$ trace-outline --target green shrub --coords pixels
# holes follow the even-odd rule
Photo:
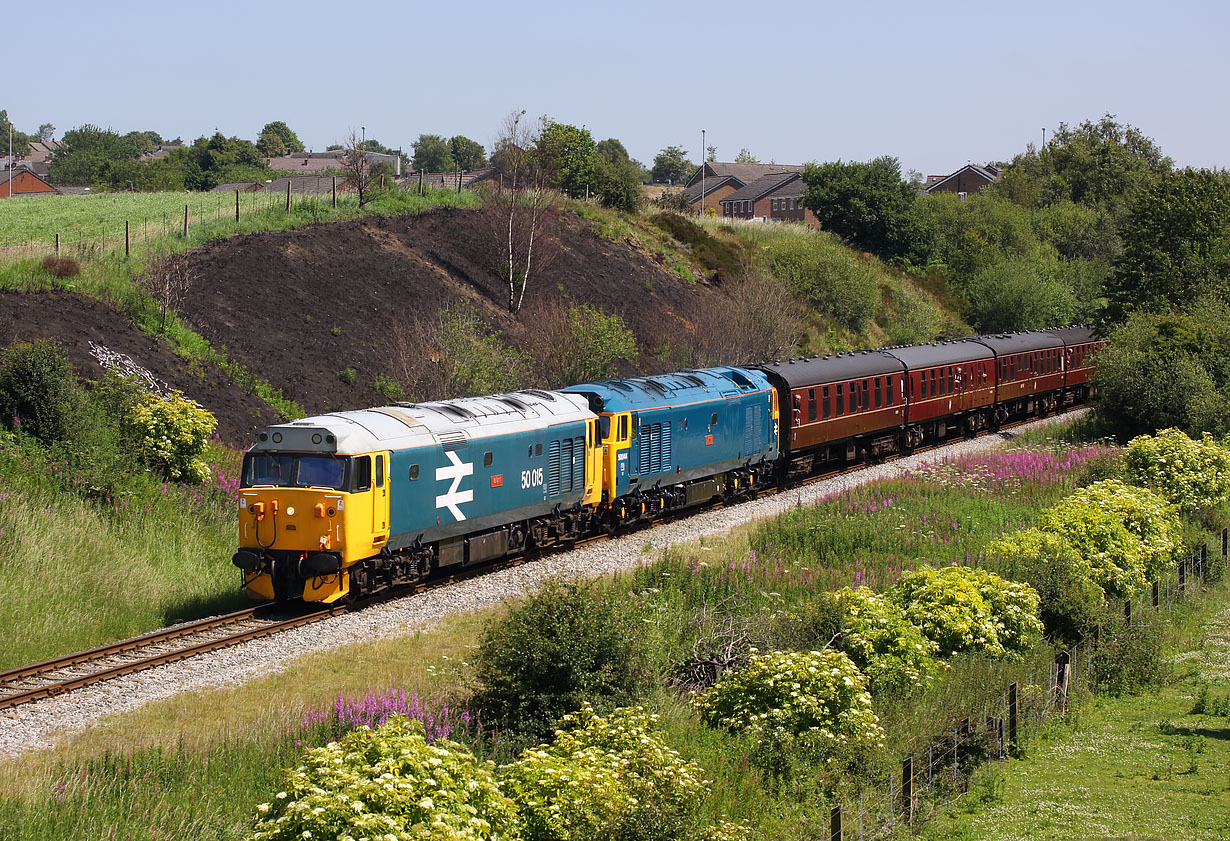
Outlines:
[[[61,346],[56,341],[38,340],[33,342],[18,344],[0,353],[0,419],[7,426],[20,429],[47,445],[68,438],[75,426],[75,416],[80,407],[82,399],[73,368]]]
[[[1179,430],[1172,428],[1158,432],[1155,436],[1138,436],[1129,442],[1124,455],[1128,482],[1158,492],[1169,502],[1189,514],[1216,507],[1230,500],[1230,448],[1219,443],[1206,433],[1198,440],[1194,440]]]
[[[656,716],[648,715],[642,707],[616,709],[602,718],[587,704],[579,712],[565,716],[553,742],[523,752],[516,761],[499,769],[501,788],[520,808],[524,841],[578,841],[585,839],[671,839],[681,837],[687,816],[703,796],[706,784],[701,768],[682,759],[655,730]]]
[[[823,761],[848,751],[882,746],[884,734],[874,713],[866,677],[846,653],[829,649],[821,651],[753,653],[747,665],[726,675],[694,701],[707,725],[750,734],[761,751],[760,761],[776,772],[782,768],[788,755],[803,756]]]
[[[390,377],[384,374],[377,374],[373,384],[373,388],[386,399],[392,403],[400,402],[406,399],[405,393],[401,386],[394,380]]]
[[[993,263],[969,280],[966,295],[969,302],[962,315],[984,333],[1041,329],[1071,323],[1077,308],[1076,298],[1071,288],[1061,281],[1048,276],[1037,262],[1021,259]]]
[[[785,281],[812,307],[850,329],[859,330],[874,316],[880,298],[876,274],[869,263],[838,244],[828,234],[801,232],[772,238],[768,244],[765,259],[769,273]]]
[[[1090,560],[1094,579],[1112,597],[1121,598],[1143,589],[1169,572],[1181,540],[1182,525],[1175,508],[1153,491],[1128,485],[1116,480],[1103,480],[1078,490],[1042,516],[1043,529],[1060,534],[1079,552]],[[1113,526],[1118,523],[1130,538],[1125,540]]]
[[[421,723],[397,715],[375,730],[362,726],[340,740],[308,752],[303,765],[287,774],[284,791],[279,791],[272,800],[257,807],[259,817],[250,841],[299,841],[303,839],[444,839],[448,841],[512,839],[518,837],[516,807],[496,785],[491,764],[478,762],[464,746],[444,739],[428,744]]]
[[[352,367],[348,367],[341,370],[338,375],[340,380],[347,385],[354,385],[357,380],[357,371]]]
[[[198,404],[185,398],[177,392],[168,397],[152,394],[145,396],[132,407],[128,417],[128,424],[137,431],[141,456],[151,464],[164,472],[169,479],[204,483],[210,479],[210,469],[200,457],[216,427],[216,418]]]
[[[1094,649],[1091,664],[1098,690],[1113,695],[1133,692],[1163,683],[1170,673],[1171,662],[1165,651],[1165,627],[1156,618],[1144,617],[1134,618],[1131,623],[1124,622],[1123,615],[1113,615],[1101,626],[1098,646]]]
[[[841,630],[837,644],[868,677],[869,687],[873,693],[885,691],[906,692],[922,686],[933,678],[942,666],[933,656],[938,647],[910,622],[901,609],[886,598],[866,588],[853,589],[844,588],[832,595],[842,610]]]
[[[649,679],[642,644],[644,638],[626,603],[598,594],[592,587],[551,581],[540,591],[512,609],[507,616],[489,624],[483,631],[475,662],[479,684],[478,705],[491,721],[537,740],[552,732],[560,717],[589,703],[600,712],[632,702],[647,688]]]
[[[1028,583],[1038,593],[1040,617],[1047,634],[1053,638],[1073,643],[1087,636],[1101,618],[1104,592],[1093,580],[1090,562],[1060,535],[1032,528],[1006,536],[988,546],[988,554],[1002,561],[1011,578]]]
[[[1042,624],[1037,615],[1038,595],[1029,585],[1009,582],[985,570],[961,566],[952,566],[941,569],[926,567],[904,575],[888,595],[937,647],[942,656],[964,651],[981,651],[994,656],[1028,651],[1042,634]]]

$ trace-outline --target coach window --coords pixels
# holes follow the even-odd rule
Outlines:
[[[357,492],[370,490],[371,486],[371,458],[368,456],[360,456],[355,459],[354,480],[353,491]]]
[[[874,407],[878,409],[882,407],[883,403],[882,386],[882,378],[878,377],[874,381]]]
[[[808,421],[815,421],[817,418],[817,413],[816,392],[814,388],[810,388],[808,391]]]
[[[844,415],[844,403],[843,384],[836,384],[836,414],[840,416]]]
[[[935,397],[937,393],[937,380],[936,369],[931,369],[928,375],[929,385],[929,394],[926,396]]]
[[[857,396],[856,383],[852,382],[848,384],[848,399],[847,412],[851,414],[855,413],[857,410]]]
[[[894,405],[894,385],[892,375],[885,378],[886,401],[886,405],[890,406]]]
[[[408,474],[409,480],[414,481],[419,478],[419,464],[410,465]]]
[[[832,416],[832,411],[830,387],[825,385],[822,389],[823,415],[826,420]]]

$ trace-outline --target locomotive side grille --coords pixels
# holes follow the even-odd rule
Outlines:
[[[575,492],[584,488],[585,481],[584,470],[584,457],[586,450],[584,437],[578,437],[573,439],[572,476],[572,482],[570,490]]]
[[[547,488],[549,496],[558,496],[560,493],[561,473],[561,441],[551,441],[548,447],[548,486]]]

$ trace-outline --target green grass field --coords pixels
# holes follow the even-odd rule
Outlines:
[[[923,837],[959,841],[1019,841],[1042,839],[1165,839],[1169,841],[1211,841],[1230,837],[1230,700],[1214,712],[1193,712],[1202,686],[1213,699],[1230,699],[1230,611],[1225,605],[1230,592],[1224,584],[1205,597],[1195,619],[1175,641],[1176,679],[1156,692],[1116,698],[1100,698],[1068,724],[1058,724],[1028,749],[1026,759],[983,769],[971,787],[974,797],[924,829]]]

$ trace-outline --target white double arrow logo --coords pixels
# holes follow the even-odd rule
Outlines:
[[[462,462],[453,450],[445,453],[452,465],[436,468],[436,481],[452,480],[452,483],[447,493],[435,497],[436,508],[447,507],[458,522],[463,521],[467,518],[457,505],[473,502],[473,490],[459,490],[462,479],[473,474],[474,470],[473,464]]]

